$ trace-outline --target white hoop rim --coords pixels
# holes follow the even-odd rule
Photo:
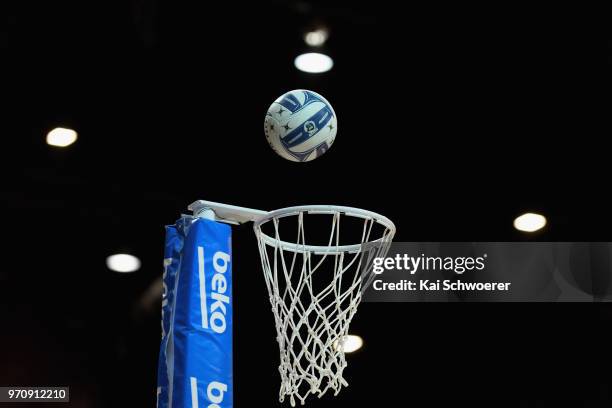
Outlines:
[[[300,253],[310,252],[319,255],[346,253],[355,253],[361,251],[364,244],[380,243],[392,240],[396,230],[395,224],[388,218],[382,215],[372,211],[352,207],[332,205],[305,205],[301,206],[294,206],[271,211],[265,215],[255,220],[253,228],[258,239],[273,247],[280,247],[284,250]],[[339,245],[310,245],[287,242],[279,239],[273,238],[261,231],[261,226],[271,220],[289,216],[296,216],[304,212],[311,214],[330,214],[339,213],[349,217],[360,218],[366,220],[370,220],[386,228],[385,234],[381,237],[377,239],[359,244]]]

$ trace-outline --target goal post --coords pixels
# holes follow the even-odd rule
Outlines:
[[[252,222],[259,247],[260,259],[277,333],[280,380],[279,400],[305,404],[307,397],[314,395],[320,397],[328,392],[338,393],[349,384],[344,377],[346,362],[343,347],[352,320],[371,277],[372,259],[386,255],[395,233],[395,225],[387,218],[374,212],[351,207],[331,205],[315,205],[295,206],[273,211],[264,211],[209,201],[199,200],[188,206],[194,215],[186,215],[167,230],[162,328],[163,335],[160,353],[158,403],[159,408],[196,407],[231,408],[233,398],[232,367],[232,309],[231,226]],[[181,405],[191,397],[191,405]]]

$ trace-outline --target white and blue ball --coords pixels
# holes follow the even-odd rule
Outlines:
[[[337,131],[337,119],[331,104],[322,96],[312,91],[306,90],[294,90],[284,94],[271,104],[267,112],[264,125],[265,134],[269,144],[277,154],[288,160],[300,162],[310,161],[324,154],[333,144]]]

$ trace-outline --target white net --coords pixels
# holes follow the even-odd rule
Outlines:
[[[254,227],[258,240],[263,270],[274,316],[280,353],[279,371],[281,376],[280,402],[288,396],[293,407],[298,399],[303,405],[310,394],[321,396],[329,390],[333,390],[335,395],[348,384],[343,377],[346,362],[342,344],[348,333],[350,323],[361,300],[362,291],[370,282],[373,257],[385,257],[395,232],[395,227],[391,221],[384,217],[368,211],[336,206],[304,206],[275,211],[255,223]],[[306,219],[315,217],[325,222],[329,237],[323,245],[312,245],[313,238],[307,242]],[[340,230],[341,223],[346,224],[352,224],[349,233],[354,238],[360,234],[361,241],[357,244],[343,245]],[[297,232],[297,238],[292,243],[281,240],[281,231],[293,231],[292,236]]]

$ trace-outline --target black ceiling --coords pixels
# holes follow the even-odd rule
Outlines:
[[[602,37],[593,36],[583,11],[556,5],[510,4],[491,6],[400,5],[391,1],[348,3],[277,1],[253,2],[249,5],[134,0],[127,2],[92,1],[4,2],[0,5],[0,33],[3,109],[0,202],[4,223],[0,360],[0,384],[71,385],[74,407],[153,406],[159,334],[159,306],[147,311],[138,305],[144,293],[160,275],[165,224],[172,223],[193,199],[207,199],[266,210],[316,202],[349,205],[381,212],[396,222],[399,241],[528,240],[512,228],[512,218],[525,210],[536,210],[549,217],[549,228],[529,240],[612,240],[609,204],[608,103],[610,66],[606,64]],[[366,398],[377,406],[407,406],[414,401],[465,406],[563,403],[576,398],[596,405],[611,398],[604,369],[612,362],[605,351],[612,315],[603,305],[409,305],[367,304],[361,309],[353,330],[365,337],[366,347],[349,359],[349,388],[339,396],[312,402],[312,406],[361,405]],[[276,406],[277,378],[274,332],[252,232],[248,226],[234,229],[236,337],[236,406]],[[270,150],[263,135],[263,118],[268,105],[283,92],[298,88],[313,89],[331,101],[339,119],[339,134],[333,147],[324,157],[303,165],[285,161]],[[293,58],[304,49],[303,31],[315,25],[327,25],[331,35],[323,50],[335,59],[335,69],[322,75],[303,74],[293,68]],[[143,269],[128,276],[106,270],[105,257],[122,249],[141,257]],[[45,132],[58,125],[77,129],[79,141],[65,150],[45,145]]]

